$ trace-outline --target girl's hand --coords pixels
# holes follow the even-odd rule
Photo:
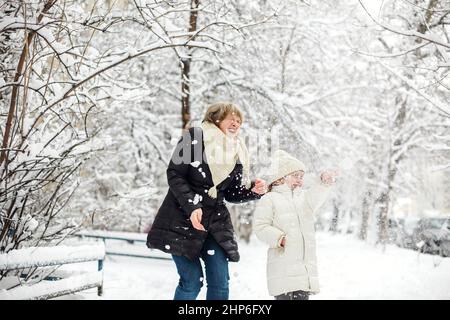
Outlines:
[[[330,185],[334,184],[336,180],[335,177],[339,176],[337,171],[323,171],[320,176],[322,183],[326,185]]]
[[[257,178],[256,178],[254,187],[250,190],[253,192],[262,195],[266,193],[267,192],[267,188],[266,183],[264,180]]]
[[[200,208],[198,208],[191,213],[190,220],[194,228],[198,230],[205,231],[207,231],[201,223],[202,213],[202,209]]]
[[[283,247],[284,248],[285,247],[286,239],[284,235],[283,237],[280,244],[282,248]]]

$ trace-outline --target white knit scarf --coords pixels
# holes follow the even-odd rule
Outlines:
[[[201,126],[203,131],[203,138],[204,142],[206,159],[212,175],[214,186],[209,189],[208,194],[213,198],[217,198],[217,186],[229,176],[236,164],[238,159],[243,166],[243,170],[242,185],[244,185],[248,188],[250,187],[249,172],[249,154],[244,142],[241,138],[237,137],[235,138],[228,136],[224,133],[214,124],[207,122],[203,122]]]

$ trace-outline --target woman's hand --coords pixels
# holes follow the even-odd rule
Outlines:
[[[250,190],[253,192],[262,195],[266,193],[267,192],[267,188],[266,183],[264,180],[257,178],[256,178],[254,187]]]
[[[196,209],[191,213],[190,220],[194,228],[198,230],[205,231],[207,231],[201,223],[202,215],[203,213],[201,208],[197,208],[199,209]]]

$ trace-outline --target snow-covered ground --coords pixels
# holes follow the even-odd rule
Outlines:
[[[394,245],[388,245],[383,253],[382,247],[375,247],[356,239],[351,235],[336,235],[320,232],[317,235],[317,244],[321,293],[310,298],[313,299],[450,299],[450,259],[426,254],[421,254],[415,251],[399,248]],[[101,299],[157,299],[162,300],[171,299],[178,280],[176,269],[173,261],[113,256],[108,256],[104,265],[104,295]],[[246,300],[273,299],[267,294],[265,272],[266,246],[253,236],[251,244],[240,243],[241,261],[238,263],[230,263],[230,298]],[[94,288],[63,299],[99,299]],[[204,286],[198,299],[205,299],[206,289]],[[82,267],[96,268],[95,264]]]

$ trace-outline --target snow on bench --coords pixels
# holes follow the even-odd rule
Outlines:
[[[98,295],[102,295],[103,287],[103,262],[105,255],[105,248],[103,243],[93,245],[87,245],[72,247],[67,246],[47,247],[35,247],[13,250],[5,254],[0,254],[0,270],[14,270],[30,268],[55,266],[92,261],[98,261],[98,270],[94,272],[80,272],[74,273],[62,279],[54,281],[43,280],[35,284],[29,285],[25,284],[8,290],[4,289],[0,291],[0,300],[15,299],[48,299],[72,293],[91,288],[98,287]]]

